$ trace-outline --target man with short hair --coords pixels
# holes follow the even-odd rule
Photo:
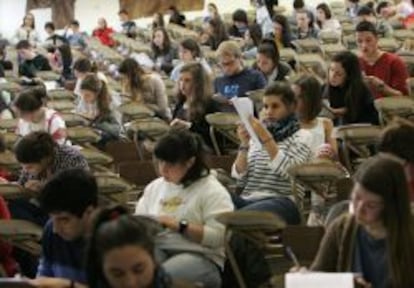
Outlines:
[[[75,20],[73,20],[70,25],[65,28],[65,31],[64,36],[72,47],[77,48],[82,48],[82,49],[86,48],[86,43],[85,38],[86,34],[85,33],[80,31],[80,26],[79,21]],[[68,35],[68,33],[69,28],[70,29],[72,33]]]
[[[366,5],[360,8],[357,13],[358,22],[367,21],[372,23],[375,25],[377,33],[380,37],[384,37],[389,38],[393,36],[393,29],[391,25],[387,22],[386,21],[381,19],[377,19],[374,10],[370,7]]]
[[[296,11],[296,13],[297,33],[296,38],[299,39],[317,38],[319,33],[319,31],[314,25],[314,17],[312,13],[308,10],[303,9]]]
[[[119,31],[127,36],[127,37],[135,39],[137,35],[137,27],[135,22],[129,19],[129,14],[127,10],[123,9],[121,9],[118,14],[119,18],[121,22],[121,31]]]
[[[36,53],[29,42],[26,40],[22,40],[17,43],[16,48],[19,55],[23,61],[19,66],[19,75],[24,76],[30,78],[35,78],[38,71],[48,71],[52,70],[47,58],[42,55]]]
[[[50,46],[55,47],[59,46],[63,44],[67,44],[68,42],[66,38],[57,34],[56,35],[55,26],[52,22],[47,22],[44,27],[46,34],[47,32],[48,37],[45,41],[45,46],[49,47]]]
[[[238,44],[234,41],[223,41],[217,49],[217,57],[223,72],[223,75],[218,77],[214,80],[214,87],[215,93],[220,95],[221,100],[229,100],[233,97],[245,97],[247,92],[255,90],[262,89],[266,86],[266,80],[261,73],[253,69],[244,67],[242,61],[242,53]]]
[[[359,60],[361,69],[365,75],[365,79],[369,84],[372,92],[375,99],[387,96],[399,96],[408,95],[408,87],[407,83],[408,75],[407,67],[399,56],[397,55],[380,50],[378,46],[378,35],[374,24],[368,21],[361,21],[356,28],[356,40],[359,52]]]
[[[90,223],[91,216],[98,204],[98,188],[96,180],[94,176],[88,172],[82,169],[71,169],[63,171],[55,176],[45,185],[40,198],[41,208],[50,215],[50,219],[45,226],[42,241],[42,251],[37,274],[38,278],[31,281],[29,281],[37,287],[72,287],[77,288],[86,287],[87,280],[83,262],[84,258],[85,240],[85,236]]]

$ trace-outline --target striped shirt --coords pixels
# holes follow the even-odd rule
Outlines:
[[[304,130],[300,130],[294,134],[281,142],[277,143],[279,150],[275,158],[271,160],[266,150],[257,146],[252,143],[248,152],[248,160],[247,171],[242,174],[236,172],[235,165],[233,165],[232,176],[239,180],[239,184],[243,189],[242,196],[249,198],[265,198],[271,196],[291,196],[292,192],[290,179],[287,172],[290,167],[310,161],[312,156],[310,146],[312,138],[310,133]]]

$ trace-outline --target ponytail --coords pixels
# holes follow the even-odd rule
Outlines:
[[[97,106],[99,111],[98,116],[104,115],[110,112],[110,105],[111,99],[106,83],[100,79],[94,74],[90,72],[82,81],[80,87],[81,90],[87,90],[92,92],[96,94],[96,98]]]

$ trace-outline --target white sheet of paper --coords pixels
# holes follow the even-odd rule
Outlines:
[[[310,272],[308,273],[287,273],[285,276],[285,288],[296,288],[298,287],[303,288],[333,288],[331,287],[340,288],[354,288],[354,277],[353,273],[314,273]]]
[[[247,97],[233,97],[230,101],[232,102],[242,122],[249,134],[254,143],[259,147],[263,147],[258,137],[254,131],[251,125],[249,120],[250,116],[254,116],[254,107],[253,103],[251,99]]]
[[[45,81],[43,82],[45,86],[47,91],[53,90],[57,89],[58,86],[56,81]]]

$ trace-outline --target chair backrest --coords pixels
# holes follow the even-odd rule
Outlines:
[[[84,117],[79,114],[70,112],[63,112],[65,113],[60,113],[60,115],[65,122],[67,128],[68,127],[85,126],[89,126],[90,121]]]
[[[113,163],[113,158],[109,155],[97,149],[91,148],[81,148],[80,152],[86,159],[90,166],[107,166]]]
[[[14,132],[18,124],[18,119],[2,119],[0,122],[0,130],[4,130],[10,132]],[[0,131],[0,132],[4,132],[2,131]]]
[[[74,127],[69,127],[67,130],[67,138],[73,142],[74,143],[79,144],[90,143],[94,143],[98,142],[101,138],[97,131],[92,128],[83,126],[78,126]]]
[[[148,118],[144,119],[137,119],[125,125],[128,132],[129,131],[130,131],[135,134],[137,133],[141,133],[148,137],[152,140],[156,140],[170,130],[170,126],[164,121],[158,118]]]
[[[148,118],[154,117],[155,113],[154,111],[145,105],[135,102],[131,101],[123,104],[118,107],[118,111],[128,119],[128,121],[135,119],[139,119]]]
[[[134,142],[130,141],[111,141],[106,145],[105,150],[108,154],[112,156],[114,163],[116,169],[117,169],[119,164],[126,161],[136,161],[140,160],[136,145]]]
[[[381,132],[381,127],[368,124],[351,124],[349,125],[340,126],[335,129],[333,134],[335,138],[339,140],[340,154],[342,158],[347,169],[352,172],[356,170],[356,166],[353,164],[360,162],[360,161],[369,157],[376,152],[372,149],[374,149],[380,138]]]
[[[375,106],[379,113],[381,125],[385,126],[385,125],[391,121],[393,117],[397,116],[403,118],[408,118],[414,115],[414,100],[410,98],[405,96],[399,97],[386,97],[374,100]]]
[[[153,161],[148,160],[144,161],[127,161],[119,163],[119,173],[121,177],[136,185],[141,187],[145,186],[158,177]]]
[[[283,229],[282,236],[283,245],[286,247],[290,247],[294,253],[301,264],[302,265],[307,265],[312,263],[318,251],[320,243],[324,235],[325,231],[324,226],[317,226],[313,227],[297,225],[291,225]]]

